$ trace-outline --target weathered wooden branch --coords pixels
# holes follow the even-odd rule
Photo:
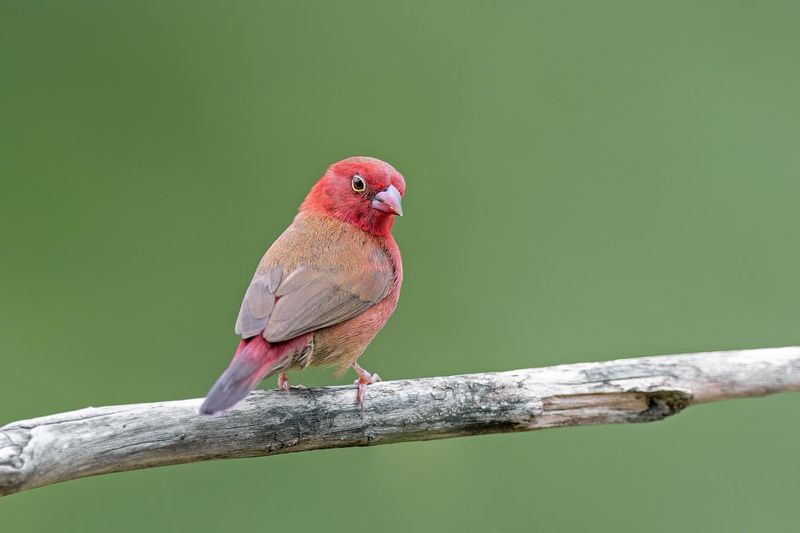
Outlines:
[[[662,419],[696,403],[800,390],[800,346],[641,358],[502,372],[384,382],[369,386],[363,413],[356,404],[353,387],[329,387],[318,389],[292,389],[290,396],[278,391],[256,391],[230,412],[210,418],[197,415],[201,399],[83,409],[9,424],[0,429],[0,496],[76,478],[114,472],[215,459],[249,457],[327,448],[371,445],[579,425],[645,422]]]

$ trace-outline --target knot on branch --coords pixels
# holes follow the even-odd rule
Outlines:
[[[647,393],[647,410],[641,413],[639,421],[643,422],[656,421],[678,413],[690,405],[693,398],[692,394],[685,391],[677,390],[655,391]]]
[[[3,494],[3,490],[19,484],[21,479],[24,477],[23,468],[25,466],[24,451],[31,439],[31,432],[27,429],[10,429],[6,430],[0,430],[0,494]]]
[[[31,438],[30,430],[25,429],[10,429],[8,430],[0,431],[0,467],[8,467],[19,470],[24,466],[24,460],[22,454],[24,449],[27,445]]]

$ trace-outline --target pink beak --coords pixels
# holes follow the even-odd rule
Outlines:
[[[392,185],[389,185],[386,189],[376,194],[373,198],[371,203],[371,207],[378,210],[391,214],[402,216],[403,214],[401,202],[401,195],[398,189]]]

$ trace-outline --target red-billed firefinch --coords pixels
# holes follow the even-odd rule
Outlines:
[[[245,294],[235,328],[242,339],[231,363],[209,392],[200,409],[200,414],[214,414],[232,407],[266,377],[280,372],[279,386],[288,391],[289,385],[284,372],[310,366],[337,366],[341,372],[352,366],[359,376],[357,400],[362,406],[365,387],[376,379],[357,364],[357,360],[375,336],[384,326],[396,307],[403,278],[400,250],[390,232],[396,215],[402,215],[401,199],[405,191],[404,177],[389,164],[375,158],[353,157],[332,165],[308,194],[293,222],[265,253]]]

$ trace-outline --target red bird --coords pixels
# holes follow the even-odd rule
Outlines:
[[[242,339],[228,368],[212,387],[200,409],[200,414],[211,415],[228,409],[244,398],[263,378],[279,373],[278,386],[288,392],[290,384],[284,372],[312,366],[338,366],[340,374],[351,366],[358,375],[357,402],[362,406],[366,386],[379,379],[359,366],[356,361],[388,320],[397,305],[403,277],[400,251],[391,233],[394,217],[402,214],[401,199],[405,191],[405,181],[402,175],[388,163],[370,157],[353,157],[333,164],[308,194],[293,222],[265,253],[245,294],[234,330]]]

